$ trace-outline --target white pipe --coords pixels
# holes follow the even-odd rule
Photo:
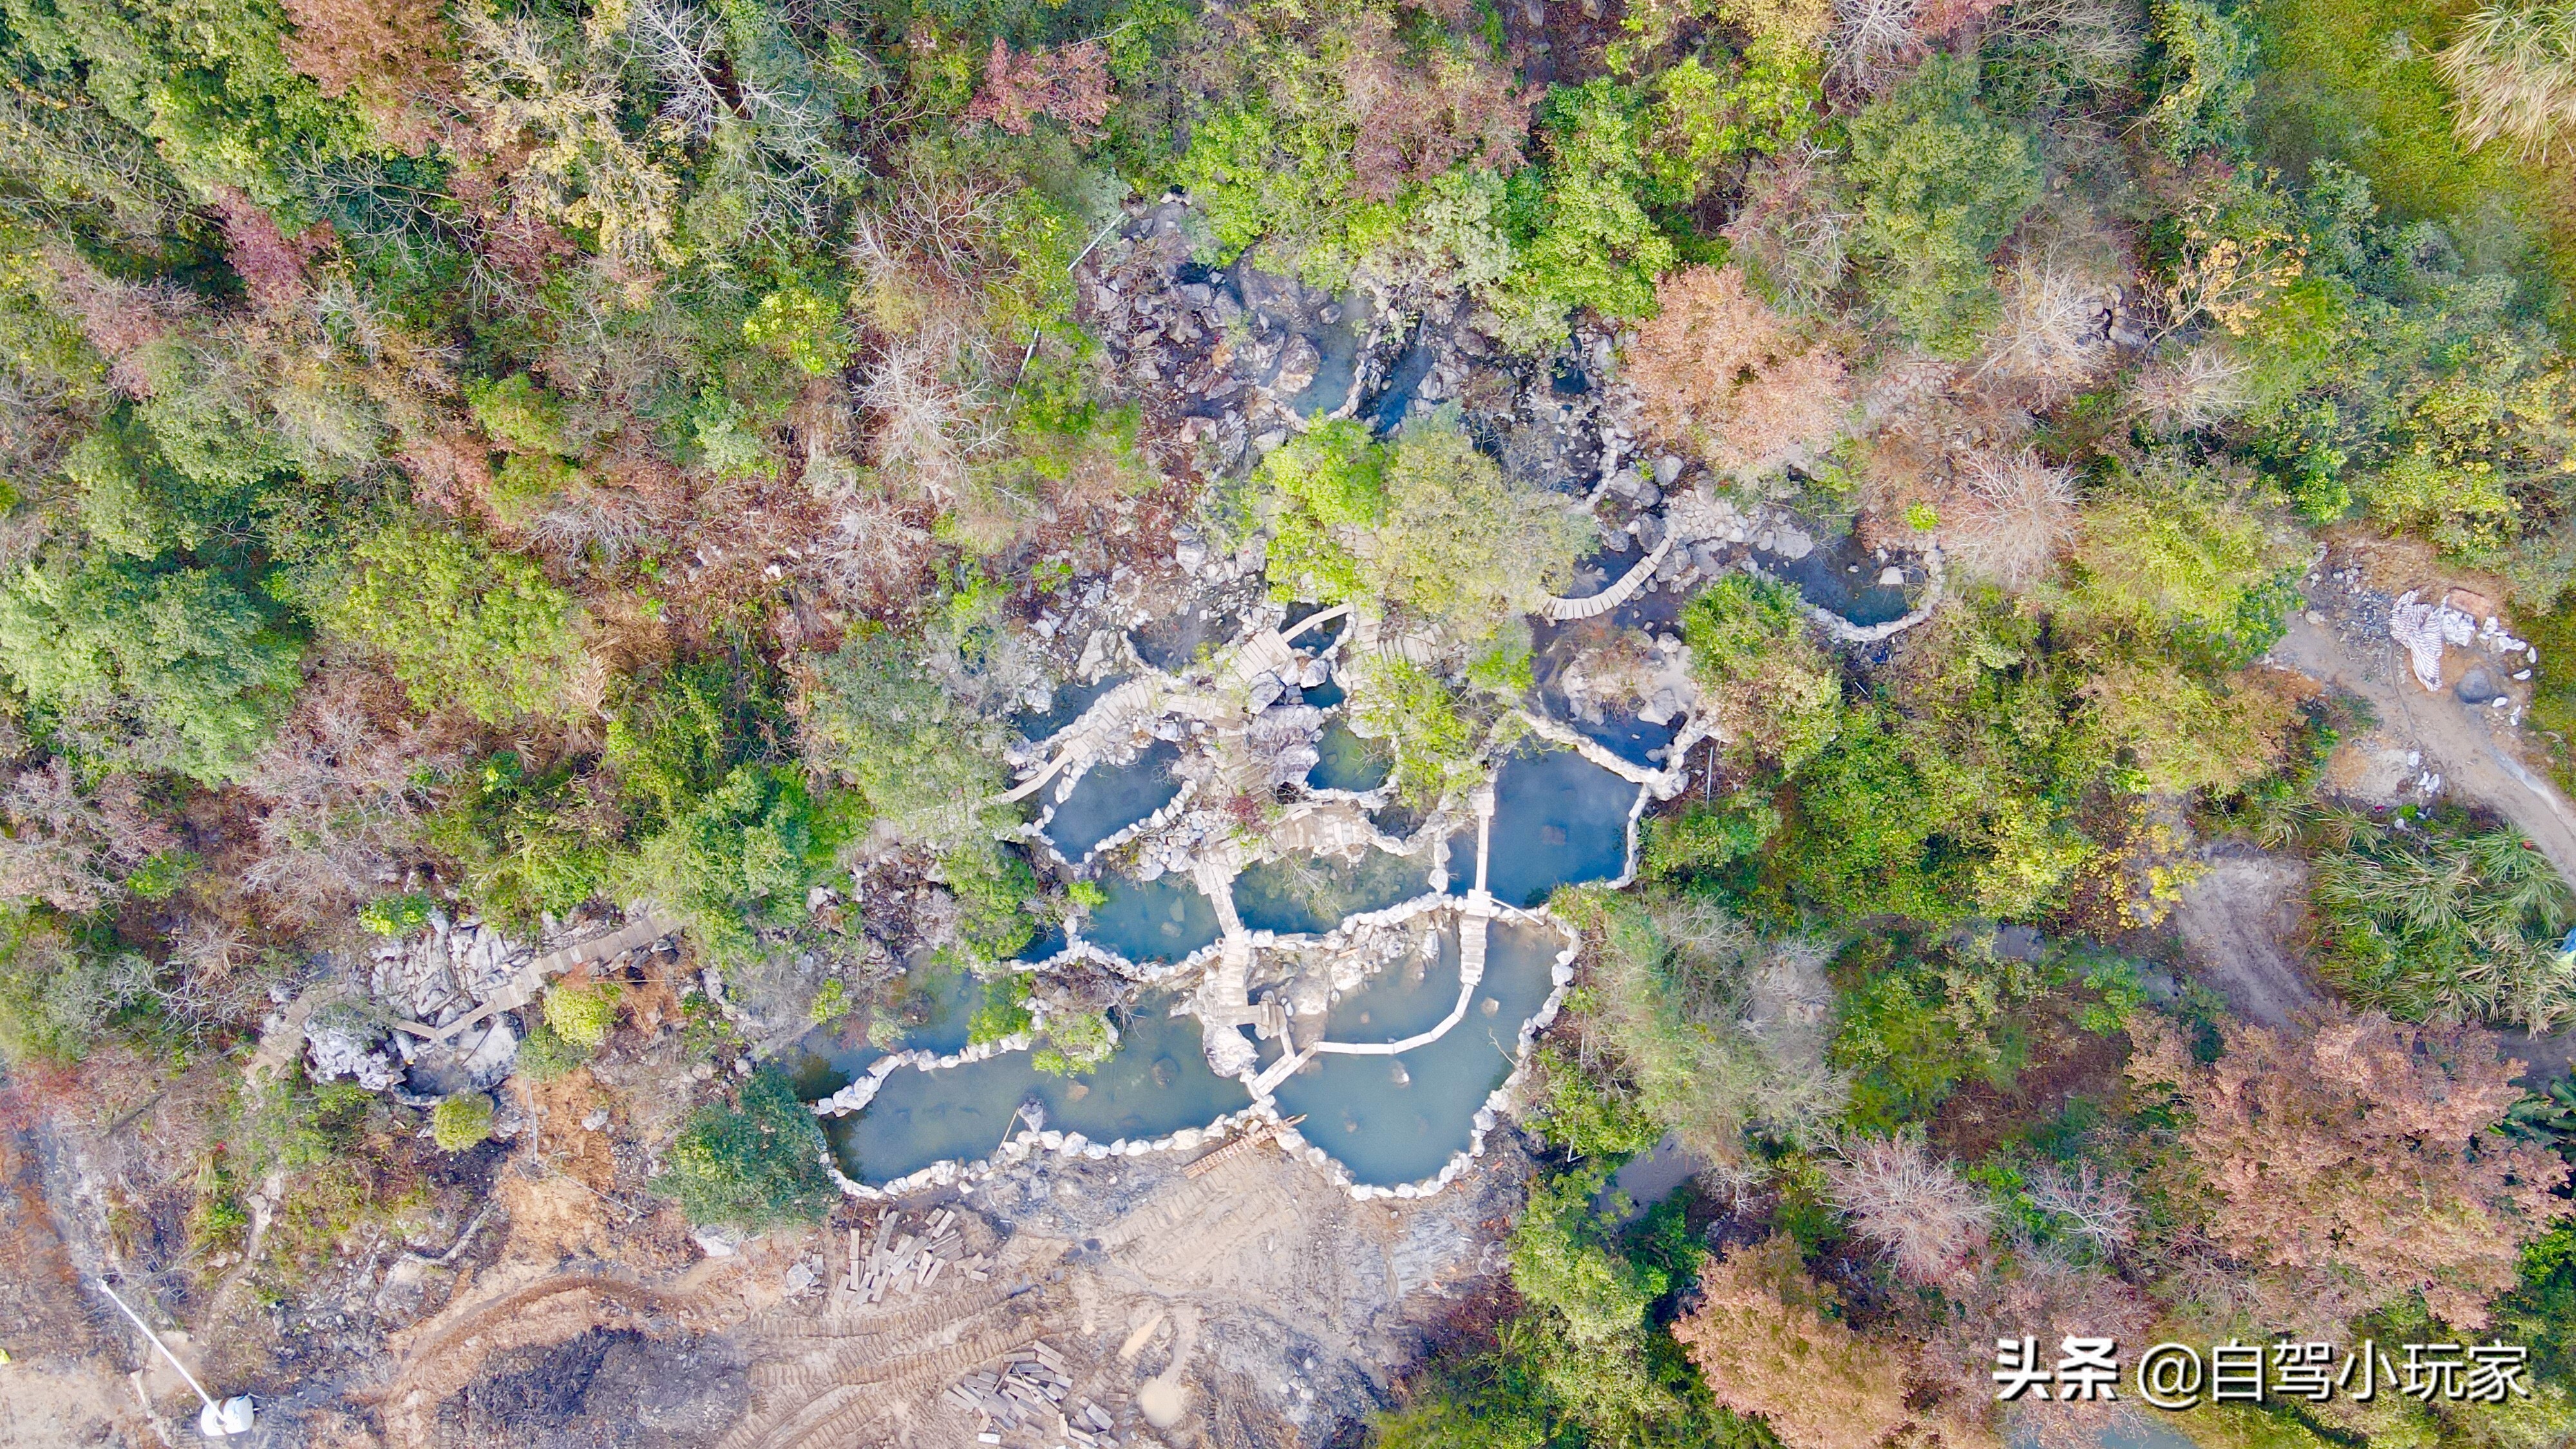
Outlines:
[[[217,1404],[188,1369],[153,1331],[115,1292],[102,1281],[97,1286],[142,1333],[199,1396],[209,1410],[217,1409]]]

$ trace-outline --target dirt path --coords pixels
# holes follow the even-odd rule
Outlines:
[[[2446,789],[2494,809],[2525,834],[2570,882],[2576,882],[2576,809],[2518,757],[2491,717],[2498,712],[2464,704],[2449,693],[2431,694],[2414,681],[2399,645],[2384,637],[2372,645],[2357,644],[2341,630],[2294,615],[2284,638],[2271,650],[2270,660],[2367,700],[2387,733],[2409,740],[2422,751],[2427,768],[2440,772]]]
[[[2576,884],[2576,808],[2522,760],[2491,710],[2464,704],[2449,692],[2431,693],[2415,682],[2401,649],[2391,638],[2364,645],[2333,625],[2294,615],[2284,638],[2270,651],[2270,660],[2365,699],[2378,715],[2381,731],[2420,748],[2426,766],[2441,773],[2444,789],[2483,804],[2501,814],[2549,858],[2564,879]],[[2526,1032],[2500,1032],[2507,1053],[2526,1062],[2525,1082],[2539,1082],[2566,1072],[2576,1061],[2576,1030],[2542,1038]]]

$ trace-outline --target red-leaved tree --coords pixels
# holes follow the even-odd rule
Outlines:
[[[963,114],[962,121],[971,126],[989,123],[1012,135],[1028,135],[1035,117],[1044,116],[1061,122],[1079,143],[1097,138],[1114,98],[1105,49],[1097,42],[1086,41],[1015,55],[998,36],[986,61],[984,85]]]
[[[2522,1091],[2510,1080],[2522,1064],[2501,1058],[2492,1036],[2470,1028],[2424,1029],[2375,1015],[2332,1019],[2306,1032],[2236,1024],[2225,1029],[2226,1051],[2214,1064],[2197,1066],[2174,1033],[2147,1026],[2129,1072],[2142,1085],[2171,1085],[2188,1114],[2178,1157],[2206,1191],[2206,1231],[2213,1244],[2297,1293],[2346,1301],[2362,1311],[2418,1291],[2434,1313],[2463,1330],[2485,1326],[2489,1299],[2516,1284],[2520,1249],[2576,1207],[2551,1193],[2569,1171],[2552,1152],[2514,1144],[2493,1130]]]

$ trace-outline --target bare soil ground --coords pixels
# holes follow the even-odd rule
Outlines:
[[[2427,558],[2385,545],[2344,540],[2327,567],[2347,567],[2350,581],[2310,585],[2308,611],[2293,616],[2269,660],[2361,700],[2376,717],[2376,726],[2330,763],[2328,783],[2365,803],[2386,804],[2411,786],[2402,777],[2418,770],[2439,774],[2441,790],[2495,812],[2524,834],[2568,880],[2576,883],[2576,809],[2547,779],[2536,748],[2513,724],[2528,688],[2503,680],[2507,708],[2466,704],[2451,691],[2429,692],[2413,677],[2405,652],[2387,633],[2387,601],[2407,588],[2439,600],[2452,583],[2494,589],[2479,579],[2443,580]],[[2296,916],[2262,905],[2268,882],[2247,866],[2230,875],[2214,874],[2198,887],[2206,901],[2194,926],[2187,900],[2183,931],[2221,970],[2220,988],[2249,1015],[2287,1003],[2282,972],[2292,959],[2281,945]],[[2563,1074],[2576,1062],[2576,1031],[2545,1037],[2501,1032],[2507,1053],[2527,1062],[2526,1082]],[[2443,674],[2446,684],[2478,661],[2455,650]]]
[[[2421,754],[2425,768],[2439,772],[2445,789],[2497,812],[2532,840],[2566,878],[2576,882],[2576,811],[2523,757],[2514,732],[2497,718],[2507,712],[2465,704],[2450,693],[2428,693],[2411,677],[2403,650],[2383,633],[2376,641],[2332,618],[2321,624],[2295,615],[2284,638],[2271,652],[2271,661],[2362,699],[2377,716],[2380,732]]]
[[[259,1443],[350,1449],[826,1449],[969,1445],[988,1429],[1009,1449],[1069,1444],[1086,1401],[1111,1420],[1120,1449],[1249,1449],[1345,1439],[1463,1298],[1489,1289],[1501,1266],[1491,1246],[1519,1198],[1527,1164],[1506,1141],[1479,1170],[1427,1202],[1356,1204],[1319,1171],[1263,1148],[1190,1178],[1177,1158],[1034,1161],[978,1187],[889,1208],[914,1227],[932,1205],[952,1207],[985,1279],[957,1270],[869,1305],[845,1287],[850,1229],[872,1236],[879,1209],[847,1205],[826,1228],[772,1232],[711,1256],[690,1242],[667,1207],[646,1213],[586,1182],[581,1152],[542,1167],[525,1148],[496,1177],[483,1230],[466,1234],[452,1260],[404,1259],[373,1289],[374,1352],[249,1385],[263,1400]],[[0,1447],[161,1443],[122,1376],[136,1351],[95,1318],[50,1231],[40,1195],[23,1189],[0,1239],[0,1331],[16,1359],[0,1373]],[[1071,1382],[1061,1404],[1021,1422],[987,1422],[948,1390],[1041,1344]]]
[[[2246,851],[2210,860],[2206,873],[2186,887],[2172,920],[2201,974],[2239,1016],[2266,1026],[2285,1026],[2323,1001],[2303,972],[2292,944],[2301,929],[2305,910],[2306,868],[2295,858]]]
[[[44,1192],[38,1142],[31,1134],[0,1128],[0,1349],[10,1360],[0,1368],[0,1449],[46,1449],[137,1444],[150,1436],[147,1421],[123,1374],[128,1361],[93,1319]]]

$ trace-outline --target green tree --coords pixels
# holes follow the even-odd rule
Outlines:
[[[1741,752],[1764,760],[1784,774],[1794,772],[1833,739],[1843,723],[1841,672],[1813,638],[1806,608],[1792,588],[1773,580],[1731,571],[1694,596],[1683,610],[1682,628],[1694,671],[1718,723]]]
[[[691,1221],[755,1230],[781,1224],[820,1222],[841,1196],[821,1163],[826,1145],[813,1113],[796,1096],[789,1077],[766,1066],[743,1083],[732,1102],[711,1102],[694,1110],[662,1158],[668,1170],[654,1183],[657,1190],[677,1200]]]
[[[1905,82],[1852,118],[1846,175],[1859,191],[1860,218],[1851,238],[1852,254],[1869,268],[1874,298],[1901,330],[1919,345],[1943,354],[1961,355],[1996,314],[1999,302],[1989,258],[2039,196],[2041,171],[2027,138],[1987,114],[1976,98],[1977,70],[1974,61],[1937,53]]]
[[[79,554],[57,549],[0,588],[0,672],[38,711],[65,745],[112,765],[176,771],[212,785],[236,779],[259,748],[298,681],[299,646],[282,632],[273,616],[225,575],[204,567],[151,567],[104,551]]]
[[[1408,426],[1399,436],[1386,462],[1387,503],[1384,521],[1369,541],[1364,570],[1380,597],[1440,622],[1461,640],[1491,639],[1511,618],[1537,610],[1550,594],[1567,586],[1583,549],[1592,541],[1593,525],[1555,494],[1514,484],[1478,449],[1452,416]]]
[[[1649,316],[1655,308],[1654,284],[1678,259],[1674,245],[1647,213],[1642,199],[1651,184],[1647,125],[1633,96],[1608,78],[1596,78],[1578,87],[1560,87],[1550,95],[1545,108],[1546,159],[1543,168],[1514,177],[1513,225],[1520,239],[1514,265],[1491,299],[1503,320],[1505,341],[1525,352],[1543,352],[1565,339],[1570,312],[1585,307],[1613,320]]]
[[[421,526],[387,529],[351,548],[348,569],[309,588],[308,604],[326,628],[379,650],[418,708],[429,710],[454,705],[491,724],[506,724],[524,716],[561,714],[590,667],[575,630],[573,601],[535,564],[519,556],[491,552],[456,531]]]

